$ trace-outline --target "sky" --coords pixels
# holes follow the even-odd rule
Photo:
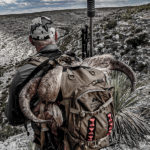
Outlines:
[[[30,13],[34,12],[47,11],[65,9],[69,9],[86,8],[87,6],[87,0],[0,0],[0,15],[5,14],[23,13]],[[143,4],[150,3],[150,0],[95,0],[96,2],[96,7],[114,7],[123,6],[138,5]]]

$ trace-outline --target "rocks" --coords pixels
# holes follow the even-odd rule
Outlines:
[[[118,25],[121,26],[129,26],[129,23],[124,21],[118,21]]]
[[[120,39],[120,35],[118,34],[117,34],[113,36],[113,40],[119,41],[118,40]]]
[[[30,136],[28,137],[26,133],[27,132],[24,132],[20,134],[13,136],[9,138],[4,142],[0,142],[0,146],[1,150],[31,150],[33,138],[33,132],[30,126],[29,128]]]

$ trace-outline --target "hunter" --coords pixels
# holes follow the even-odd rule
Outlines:
[[[9,124],[15,126],[19,125],[26,124],[26,119],[22,112],[21,112],[18,100],[19,98],[19,94],[25,83],[29,77],[29,75],[32,79],[31,75],[37,67],[43,61],[48,58],[50,59],[54,59],[59,57],[60,55],[61,57],[61,52],[57,47],[56,43],[58,38],[58,33],[55,28],[52,27],[52,21],[49,17],[41,16],[43,17],[38,17],[32,20],[32,22],[30,30],[29,40],[32,45],[35,46],[37,54],[31,58],[30,58],[28,63],[19,68],[13,79],[9,89],[9,95],[8,104],[6,110],[6,115],[8,119]],[[37,127],[33,122],[32,125],[33,129],[37,131]],[[37,144],[39,142],[37,136],[34,140]],[[37,100],[35,96],[35,101],[33,100],[35,103]],[[34,104],[30,104],[33,106],[34,108]],[[55,148],[50,148],[53,149]]]
[[[109,140],[110,135],[113,128],[114,121],[113,94],[113,88],[110,84],[109,80],[110,70],[117,70],[122,72],[127,75],[131,82],[131,90],[134,90],[135,84],[135,75],[131,68],[127,65],[117,60],[112,56],[107,54],[95,56],[82,60],[75,56],[71,55],[62,55],[60,51],[58,50],[56,45],[57,37],[57,33],[55,29],[51,27],[52,21],[46,17],[39,17],[34,19],[31,27],[30,42],[35,46],[38,53],[37,56],[30,60],[29,64],[22,67],[21,68],[15,77],[10,88],[10,92],[8,108],[8,119],[11,125],[17,125],[22,123],[26,124],[26,120],[30,120],[34,131],[36,147],[39,145],[39,149],[44,150],[97,150],[110,145]]]

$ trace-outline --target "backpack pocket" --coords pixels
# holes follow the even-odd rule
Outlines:
[[[113,100],[111,95],[109,89],[97,87],[95,86],[91,86],[87,87],[81,87],[77,89],[76,88],[74,99],[71,101],[69,111],[68,127],[68,131],[70,135],[70,137],[75,139],[78,140],[78,143],[84,143],[84,145],[89,145],[89,147],[92,147],[93,141],[98,144],[93,144],[96,145],[102,145],[99,141],[104,138],[104,139],[109,135],[110,123],[108,120],[108,115],[113,114],[112,110],[112,106],[111,104]],[[103,148],[104,146],[108,146],[109,142],[110,141],[106,140],[103,143]],[[112,115],[111,116],[109,120],[111,119],[112,126],[111,127],[113,126],[113,120]],[[87,144],[87,143],[91,143],[92,144]]]

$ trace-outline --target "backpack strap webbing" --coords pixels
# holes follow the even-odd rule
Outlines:
[[[69,132],[67,128],[61,127],[61,130],[63,130],[67,136],[68,139],[69,137],[69,141],[71,141],[76,145],[75,143],[78,143],[79,146],[83,148],[84,147],[86,149],[96,149],[96,150],[103,147],[102,145],[106,145],[104,144],[108,145],[105,143],[109,143],[109,136],[108,135],[100,139],[95,140],[91,141],[84,141],[80,139],[73,137],[70,132]]]
[[[100,113],[104,111],[105,111],[105,109],[109,104],[113,102],[113,98],[110,98],[110,99],[101,106],[100,106],[98,110],[92,112],[88,111],[84,111],[80,112],[79,110],[72,108],[70,108],[70,112],[76,114],[80,114],[82,116],[86,114],[89,114],[94,115],[98,113]]]
[[[51,63],[49,63],[50,60],[54,60],[58,58],[59,57],[61,56],[56,55],[58,56],[56,56],[52,58],[48,58],[46,57],[42,60],[45,60],[37,66],[30,74],[22,83],[22,85],[21,83],[19,87],[18,85],[18,89],[22,89],[36,74],[40,71],[43,70],[43,75],[42,73],[41,78],[45,73],[46,75],[47,71],[53,67]],[[16,90],[17,92],[19,91],[17,90]]]
[[[39,66],[40,64],[48,59],[48,57],[40,56],[38,55],[34,57],[29,61],[29,64],[36,65],[34,66]]]
[[[44,59],[46,58],[42,59],[45,60],[37,66],[31,73],[22,83],[19,87],[18,85],[18,89],[21,89],[19,91],[31,80],[34,76],[42,70],[43,70],[43,72],[40,76],[42,77],[43,76],[47,73],[47,71],[53,68],[53,65],[50,63],[49,62],[50,60],[54,60],[58,58],[59,57],[61,56],[58,55],[52,58],[50,58]],[[26,124],[24,123],[25,128],[27,132],[27,136],[28,134],[28,130]],[[16,111],[18,108],[15,108]],[[18,91],[17,89],[16,91]],[[17,106],[16,104],[15,106]]]

